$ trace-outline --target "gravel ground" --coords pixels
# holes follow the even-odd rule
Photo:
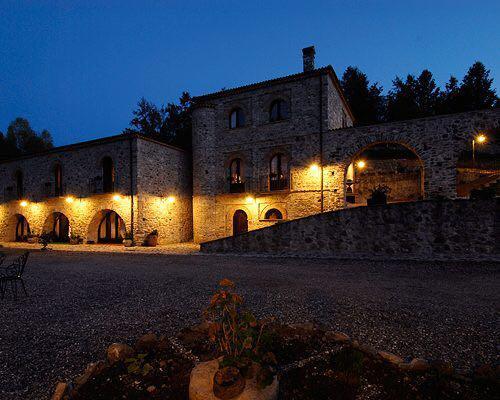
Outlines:
[[[119,341],[132,343],[135,338],[148,331],[173,335],[182,327],[197,322],[217,283],[223,276],[234,280],[251,307],[261,315],[274,315],[286,322],[319,322],[348,334],[364,343],[405,356],[420,356],[447,360],[462,368],[495,360],[497,355],[499,288],[500,264],[476,263],[438,263],[318,260],[238,257],[232,256],[81,253],[52,251],[32,253],[26,272],[26,280],[30,296],[16,302],[10,298],[0,302],[0,399],[47,399],[57,381],[71,379],[82,372],[87,363],[102,358],[108,344]]]

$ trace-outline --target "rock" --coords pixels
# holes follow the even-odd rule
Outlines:
[[[404,362],[402,358],[392,353],[384,351],[379,351],[378,354],[382,359],[394,365],[398,366],[398,365],[403,363]]]
[[[158,344],[158,339],[155,333],[147,333],[139,338],[136,343],[135,347],[138,352],[149,352],[155,349],[157,344]]]
[[[378,355],[378,351],[374,348],[368,345],[361,344],[358,343],[357,347],[356,345],[356,349],[369,356],[376,358]]]
[[[108,347],[107,352],[107,358],[110,365],[112,365],[118,361],[123,361],[128,358],[134,355],[134,351],[133,348],[125,344],[119,343],[113,343]]]
[[[78,388],[86,384],[89,380],[95,376],[99,375],[105,368],[105,364],[102,360],[97,362],[88,364],[88,365],[84,373],[75,379],[75,388],[79,389]]]
[[[219,368],[219,360],[213,360],[197,364],[192,370],[189,387],[189,400],[220,400],[213,394],[213,387],[214,377]],[[272,383],[263,389],[259,389],[256,379],[254,378],[246,380],[244,391],[238,396],[231,400],[276,400],[278,395],[278,379],[275,377]]]
[[[66,392],[68,386],[67,383],[61,382],[60,381],[57,385],[55,390],[51,398],[51,400],[62,400],[64,395]]]
[[[437,360],[432,363],[432,367],[439,373],[443,375],[447,375],[448,376],[453,375],[454,371],[454,369],[451,363],[445,361],[439,360]]]
[[[405,371],[418,372],[424,372],[430,369],[430,365],[429,364],[425,359],[419,358],[414,358],[409,362],[405,362],[398,364],[399,368]]]
[[[341,342],[342,343],[349,342],[351,338],[347,335],[341,332],[327,331],[324,336],[325,339],[329,341]]]

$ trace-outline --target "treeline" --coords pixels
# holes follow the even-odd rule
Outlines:
[[[347,100],[355,117],[357,125],[365,125],[445,114],[491,108],[500,106],[500,102],[493,87],[493,78],[490,78],[490,71],[479,61],[473,64],[460,82],[456,77],[451,76],[444,89],[438,88],[431,72],[425,68],[418,76],[408,74],[405,79],[396,76],[392,83],[392,88],[388,91],[387,95],[383,95],[383,88],[377,83],[371,83],[366,75],[356,67],[349,66],[342,76],[341,85]]]
[[[0,159],[4,159],[16,157],[23,155],[23,154],[34,153],[47,150],[53,148],[53,142],[52,137],[49,131],[43,130],[39,133],[33,130],[28,120],[23,118],[18,117],[9,124],[6,135],[0,131]]]

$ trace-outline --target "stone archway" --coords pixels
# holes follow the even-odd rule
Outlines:
[[[388,202],[401,202],[422,200],[425,194],[424,189],[424,163],[415,150],[406,144],[388,141],[370,143],[359,150],[351,157],[344,171],[344,200],[346,205],[366,205],[368,199],[376,188],[382,188],[388,191],[387,198]]]
[[[109,244],[116,243],[122,243],[126,233],[126,226],[124,221],[116,211],[107,209],[98,212],[93,218],[88,228],[87,241],[91,243],[105,243]]]
[[[60,212],[53,212],[47,218],[45,222],[42,230],[44,234],[49,234],[52,242],[62,242],[64,243],[69,242],[70,234],[71,233],[69,220],[66,215]]]

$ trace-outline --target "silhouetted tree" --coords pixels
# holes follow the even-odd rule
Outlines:
[[[190,112],[191,98],[188,92],[184,92],[179,100],[179,104],[170,103],[160,108],[143,98],[137,103],[137,109],[133,111],[134,118],[130,122],[131,128],[126,128],[123,133],[137,133],[166,143],[175,145],[186,148],[189,148],[191,144],[191,114]]]
[[[460,94],[459,109],[456,111],[465,111],[482,109],[494,107],[498,102],[498,98],[494,89],[492,89],[493,78],[489,78],[490,70],[486,69],[483,63],[476,61],[469,69],[467,73],[464,77],[460,89]]]
[[[437,108],[440,97],[440,91],[435,82],[431,72],[424,69],[417,79],[412,75],[408,75],[405,82],[397,76],[393,82],[393,86],[387,97],[387,119],[390,121],[417,118],[434,115],[437,113]]]
[[[35,132],[31,127],[29,121],[24,118],[19,117],[10,123],[7,129],[7,134],[4,136],[0,131],[0,158],[9,158],[18,156],[23,154],[39,152],[53,148],[53,143],[51,135],[47,130],[44,130],[40,133]]]
[[[341,84],[343,92],[352,111],[355,117],[357,125],[366,125],[381,122],[384,114],[384,98],[382,95],[382,88],[378,86],[378,83],[370,84],[367,76],[356,67],[349,66],[345,71],[342,77]]]

